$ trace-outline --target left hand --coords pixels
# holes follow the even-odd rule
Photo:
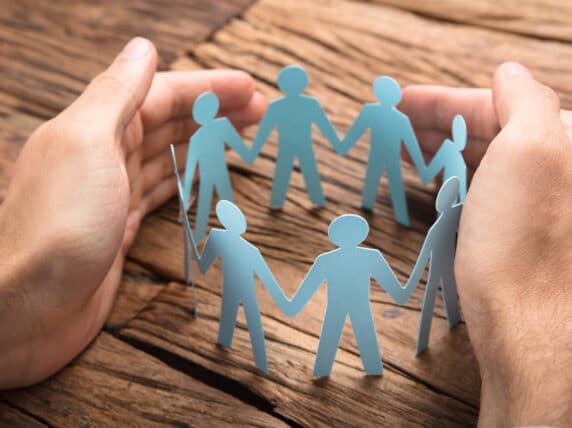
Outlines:
[[[93,80],[82,95],[68,108],[34,132],[22,151],[4,202],[0,208],[0,259],[0,389],[23,386],[38,382],[59,370],[88,345],[102,327],[111,309],[120,280],[126,254],[133,243],[143,217],[172,197],[177,191],[169,149],[171,143],[175,144],[181,169],[184,165],[189,138],[196,126],[190,115],[195,97],[206,91],[214,91],[221,101],[221,114],[227,116],[238,130],[259,121],[265,108],[265,99],[254,91],[254,80],[245,72],[225,70],[155,73],[157,55],[152,43],[137,37],[127,45],[107,70]]]

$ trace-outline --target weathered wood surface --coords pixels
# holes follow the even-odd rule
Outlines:
[[[0,90],[13,96],[13,107],[46,118],[50,117],[64,108],[80,93],[88,82],[110,62],[128,40],[137,35],[144,36],[154,41],[159,51],[161,68],[166,68],[176,57],[185,46],[202,41],[231,17],[247,7],[253,0],[195,0],[188,2],[183,0],[150,2],[143,0],[119,2],[101,0],[77,2],[73,0],[43,1],[4,1],[0,9],[0,54],[2,61],[0,80]]]
[[[550,40],[557,40],[565,42],[572,42],[572,28],[569,23],[572,15],[572,4],[566,1],[554,0],[505,0],[501,1],[489,0],[473,0],[469,1],[443,0],[364,0],[380,4],[391,5],[423,16],[457,23],[458,22],[498,30]]]
[[[1,394],[2,398],[15,409],[24,409],[28,414],[41,415],[40,421],[52,426],[104,426],[115,427],[162,425],[195,426],[227,426],[246,425],[262,427],[272,427],[287,426],[282,421],[230,395],[208,386],[171,368],[154,358],[103,332],[83,354],[80,358],[59,375],[34,388],[23,389]],[[10,420],[13,416],[7,415],[6,422]]]
[[[464,324],[449,332],[438,300],[429,351],[417,359],[414,352],[423,286],[406,306],[398,309],[378,286],[372,286],[372,305],[385,365],[384,377],[365,378],[349,322],[345,329],[331,379],[315,382],[311,375],[325,304],[323,288],[296,319],[285,317],[258,283],[258,292],[268,347],[270,374],[267,378],[255,370],[242,311],[231,351],[215,346],[220,307],[221,273],[219,264],[197,282],[199,319],[193,319],[191,291],[182,284],[182,246],[177,204],[173,201],[146,220],[125,268],[122,286],[105,330],[90,348],[54,378],[35,387],[0,394],[0,426],[202,425],[245,424],[261,425],[442,426],[474,425],[477,418],[479,378]],[[300,62],[310,71],[310,93],[318,96],[341,133],[345,133],[364,102],[372,100],[371,83],[376,74],[391,74],[402,83],[433,83],[460,86],[490,86],[493,69],[505,59],[521,60],[561,95],[564,106],[572,106],[568,72],[572,67],[572,46],[544,39],[569,40],[569,28],[555,36],[547,22],[566,20],[548,11],[568,8],[565,2],[544,2],[550,6],[540,11],[539,2],[527,2],[516,20],[503,5],[482,13],[486,0],[474,2],[400,2],[388,7],[392,0],[287,2],[276,0],[260,0],[247,10],[248,1],[204,1],[153,3],[138,1],[122,6],[105,2],[78,4],[68,1],[38,3],[12,2],[0,11],[0,46],[3,59],[0,68],[0,199],[4,194],[18,152],[32,129],[67,105],[135,32],[156,40],[164,66],[180,53],[174,68],[235,67],[249,71],[257,78],[259,89],[271,97],[278,95],[273,83],[281,66]],[[233,154],[228,154],[236,200],[246,214],[250,225],[246,237],[259,247],[287,293],[292,295],[316,255],[334,248],[327,238],[327,224],[339,214],[359,211],[360,195],[368,146],[365,138],[344,158],[335,155],[322,138],[316,138],[316,150],[328,204],[323,210],[311,210],[301,175],[295,171],[285,210],[273,214],[267,209],[277,143],[273,136],[254,165],[245,165]],[[367,216],[372,228],[366,245],[380,248],[402,281],[408,277],[427,229],[434,218],[434,186],[422,187],[413,169],[403,165],[413,227],[408,230],[395,225],[385,182],[381,184],[375,214]],[[204,42],[199,43],[238,11],[246,11]]]

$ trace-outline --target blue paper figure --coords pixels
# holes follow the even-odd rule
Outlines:
[[[444,172],[443,181],[445,181],[452,177],[458,177],[460,184],[460,202],[464,203],[467,190],[467,167],[462,153],[465,148],[467,139],[467,131],[465,121],[461,115],[456,115],[452,122],[452,136],[453,140],[446,139],[434,157],[426,168],[420,172],[422,181],[426,184],[438,174],[443,168]]]
[[[369,226],[362,217],[355,215],[343,215],[334,220],[329,227],[329,239],[340,248],[319,256],[305,278],[286,311],[288,316],[295,316],[309,300],[323,282],[327,282],[327,305],[314,368],[314,376],[326,376],[330,375],[346,318],[350,317],[366,374],[382,375],[383,369],[370,302],[370,280],[371,276],[401,305],[407,300],[407,291],[402,287],[379,250],[365,248],[357,246],[368,236]]]
[[[217,203],[216,208],[217,217],[225,229],[212,229],[207,239],[202,256],[199,253],[189,228],[192,247],[201,272],[205,274],[216,259],[221,258],[224,279],[218,338],[218,343],[227,348],[231,346],[239,306],[242,302],[246,318],[256,365],[263,372],[268,373],[268,366],[265,345],[265,341],[259,307],[255,290],[254,276],[257,275],[277,304],[284,311],[289,303],[289,301],[275,279],[258,249],[240,236],[246,231],[247,223],[245,217],[238,207],[229,201],[222,200]]]
[[[227,118],[215,118],[219,109],[219,101],[215,93],[207,92],[198,97],[193,107],[193,120],[201,126],[190,139],[184,178],[184,207],[185,213],[189,208],[189,197],[196,167],[199,167],[199,183],[196,222],[194,237],[198,242],[204,237],[206,232],[213,194],[216,188],[219,199],[233,201],[233,195],[225,155],[225,142],[245,160],[248,156],[249,150],[234,127]]]
[[[418,284],[428,262],[429,264],[429,272],[422,307],[416,353],[418,354],[427,349],[437,292],[441,286],[449,327],[451,328],[460,322],[460,314],[454,272],[454,262],[456,243],[456,238],[462,206],[458,201],[460,180],[456,177],[452,177],[443,184],[436,199],[436,206],[439,216],[428,232],[414,268],[406,286],[407,294],[406,299],[411,294]]]
[[[191,256],[192,234],[186,211],[184,211],[184,192],[182,183],[179,174],[174,146],[171,143],[170,147],[177,184],[177,188],[182,215],[183,223],[184,256],[184,273],[185,283],[188,285],[190,281],[192,288],[192,293],[194,312],[194,317],[198,318],[198,313],[194,281],[193,279],[191,265]]]
[[[374,81],[373,92],[380,103],[369,103],[364,106],[343,141],[341,151],[344,155],[352,148],[360,137],[369,129],[371,130],[370,141],[370,149],[362,198],[362,207],[372,211],[375,205],[380,178],[385,170],[387,175],[395,217],[397,222],[405,226],[410,226],[407,204],[401,170],[401,144],[404,143],[418,171],[423,171],[425,167],[423,156],[411,124],[407,116],[394,107],[401,101],[401,89],[399,85],[393,78],[386,76],[380,76]]]
[[[249,162],[253,162],[259,153],[273,129],[278,127],[278,150],[275,174],[272,188],[271,203],[271,208],[279,208],[283,206],[286,196],[287,190],[295,159],[298,158],[300,169],[304,177],[308,193],[313,204],[320,206],[325,203],[312,143],[312,125],[316,124],[323,134],[335,148],[339,145],[340,141],[336,131],[316,98],[302,94],[308,84],[308,77],[306,72],[302,67],[293,65],[282,69],[278,77],[278,87],[287,95],[271,102],[261,123],[253,144]]]

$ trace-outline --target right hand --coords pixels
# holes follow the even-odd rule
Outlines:
[[[480,423],[485,426],[548,425],[572,425],[572,141],[572,113],[560,110],[558,97],[552,90],[536,81],[524,67],[515,63],[506,63],[497,71],[492,92],[485,89],[458,89],[414,86],[405,90],[402,110],[411,117],[425,152],[430,155],[438,150],[455,114],[463,114],[467,122],[469,138],[465,155],[470,176],[474,174],[461,219],[455,268],[459,294],[468,331],[479,365],[482,379]]]

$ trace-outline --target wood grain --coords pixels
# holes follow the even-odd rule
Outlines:
[[[277,427],[286,426],[281,420],[242,402],[232,396],[170,368],[163,363],[103,332],[80,358],[60,374],[35,387],[0,394],[12,407],[19,408],[52,426],[72,427],[87,426],[132,427],[166,425],[189,426],[238,426]],[[22,418],[12,417],[22,423]],[[7,413],[6,420],[10,420],[11,416]]]
[[[244,318],[241,312],[231,349],[225,350],[215,345],[220,309],[220,290],[205,289],[203,282],[198,289],[199,319],[194,321],[189,288],[177,283],[171,283],[152,303],[148,308],[121,330],[120,337],[129,341],[159,348],[168,355],[192,362],[239,383],[272,404],[275,413],[304,426],[362,426],[371,425],[392,426],[401,425],[406,417],[408,426],[458,426],[473,425],[477,410],[404,374],[390,364],[393,341],[388,336],[389,325],[395,324],[400,335],[407,336],[405,325],[416,322],[416,316],[404,314],[400,317],[384,319],[381,341],[387,364],[384,377],[364,377],[359,357],[349,343],[353,341],[346,328],[332,376],[328,379],[312,380],[311,372],[317,341],[319,311],[315,301],[296,322],[284,319],[264,293],[259,293],[261,305],[264,309],[263,323],[266,333],[270,372],[268,376],[262,375],[254,368],[249,340]],[[376,305],[375,311],[383,310],[383,305]],[[323,295],[319,296],[320,305],[323,309]],[[439,354],[432,354],[430,358],[439,358]],[[405,337],[404,341],[409,342],[411,338]],[[304,323],[311,325],[303,328]]]
[[[397,308],[379,286],[372,284],[372,306],[385,367],[384,377],[364,377],[350,323],[346,325],[331,379],[316,381],[311,376],[325,304],[323,287],[297,319],[286,318],[257,284],[271,371],[267,378],[255,370],[244,317],[241,311],[232,350],[219,349],[215,344],[220,308],[222,276],[218,262],[207,276],[197,276],[199,319],[194,320],[190,289],[182,284],[182,246],[177,203],[172,201],[145,221],[129,257],[115,306],[103,332],[85,352],[54,378],[35,387],[0,394],[0,426],[141,426],[154,425],[203,426],[240,425],[273,426],[468,426],[476,424],[479,392],[478,372],[464,323],[449,332],[439,297],[429,351],[416,359],[414,352],[423,284],[405,307]],[[148,2],[40,2],[25,0],[0,9],[0,201],[4,195],[16,158],[28,135],[42,122],[69,104],[95,74],[102,70],[131,35],[141,34],[157,42],[163,68],[177,56],[173,69],[236,67],[253,73],[259,89],[273,99],[278,93],[273,83],[282,65],[302,63],[310,73],[309,93],[318,96],[341,133],[345,133],[364,102],[372,101],[371,82],[379,74],[394,75],[402,84],[425,83],[459,86],[490,86],[493,69],[503,60],[520,60],[561,95],[564,108],[572,106],[568,72],[572,67],[572,49],[567,21],[568,4],[551,0],[518,2],[462,1],[397,2],[393,0],[286,2],[278,0],[260,0],[247,10],[251,0]],[[396,226],[385,181],[381,183],[375,212],[367,215],[358,209],[368,145],[364,137],[346,158],[337,156],[319,135],[314,141],[328,204],[323,210],[311,209],[300,172],[295,170],[284,211],[271,213],[267,208],[277,146],[273,136],[254,165],[246,165],[233,154],[228,154],[236,200],[247,216],[250,228],[244,236],[260,248],[288,295],[292,295],[316,256],[334,248],[327,238],[327,224],[343,212],[366,215],[372,230],[364,245],[381,249],[402,282],[408,277],[426,232],[434,217],[434,186],[422,186],[413,168],[403,165],[412,224],[411,230]],[[255,128],[245,134],[251,140]],[[210,226],[218,225],[213,214]]]
[[[164,68],[173,61],[183,47],[202,41],[231,17],[250,5],[253,0],[220,0],[215,2],[207,0],[156,2],[137,0],[126,2],[116,2],[101,0],[82,2],[67,0],[44,2],[27,0],[14,2],[0,8],[0,49],[2,60],[0,67],[0,91],[13,95],[12,106],[44,118],[50,118],[64,108],[77,97],[89,81],[106,67],[129,39],[137,35],[144,36],[155,42],[159,52],[160,68]]]
[[[544,39],[572,42],[572,30],[569,19],[572,13],[572,6],[569,2],[556,0],[508,0],[501,1],[485,0],[460,1],[456,0],[368,0],[373,3],[389,5],[421,15],[425,17],[443,20],[453,23],[460,23]]]

